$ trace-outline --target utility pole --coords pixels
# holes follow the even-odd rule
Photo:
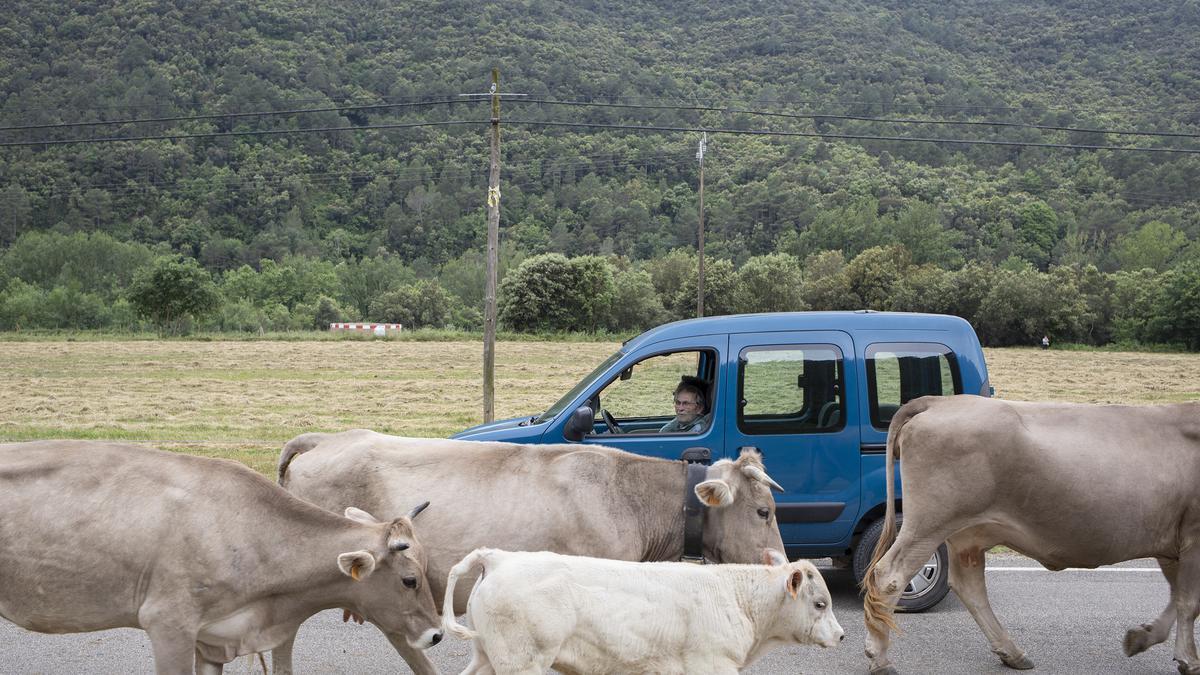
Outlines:
[[[704,226],[704,166],[703,162],[706,149],[706,131],[702,136],[696,157],[699,161],[699,208],[698,231],[698,268],[697,291],[697,307],[696,314],[698,318],[704,316],[705,255],[704,250],[705,239]]]
[[[494,422],[494,375],[496,320],[497,316],[496,295],[498,256],[498,234],[500,202],[499,174],[500,97],[498,84],[499,76],[498,68],[492,68],[491,102],[491,133],[488,194],[487,199],[488,208],[484,324],[483,389],[483,422]]]
[[[471,98],[489,97],[491,101],[489,183],[487,198],[488,209],[484,301],[483,407],[483,419],[485,423],[494,421],[495,339],[497,318],[496,295],[498,268],[498,235],[500,211],[500,156],[499,152],[500,128],[500,110],[499,69],[493,67],[491,90],[484,94],[461,94],[460,96]],[[509,96],[527,96],[527,94],[509,94]]]

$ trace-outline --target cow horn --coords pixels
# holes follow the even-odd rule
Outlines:
[[[743,474],[750,478],[761,481],[780,493],[785,491],[778,483],[768,476],[762,468],[751,465],[742,467]]]
[[[408,517],[410,520],[414,518],[426,508],[430,505],[430,501],[426,501],[416,506],[409,512]]]

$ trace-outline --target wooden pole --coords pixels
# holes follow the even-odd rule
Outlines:
[[[704,316],[705,249],[704,214],[704,166],[703,161],[706,148],[706,133],[700,143],[697,155],[699,162],[699,208],[698,231],[698,267],[697,290],[697,307],[696,314],[698,318]]]
[[[498,81],[499,77],[498,68],[493,68],[492,73],[490,166],[489,171],[488,208],[484,324],[483,387],[483,422],[494,422],[494,376],[496,319],[497,315],[496,304],[497,271],[498,263],[498,233],[500,206],[499,178],[500,174],[499,149],[500,98]]]

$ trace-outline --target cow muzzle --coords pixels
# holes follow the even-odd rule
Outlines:
[[[443,637],[442,631],[438,629],[428,629],[420,635],[417,639],[408,641],[411,646],[418,649],[426,649],[439,643]]]

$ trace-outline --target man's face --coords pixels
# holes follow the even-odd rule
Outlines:
[[[677,420],[682,423],[687,423],[692,421],[701,415],[701,406],[698,398],[695,393],[688,391],[682,391],[674,395],[674,407]]]

